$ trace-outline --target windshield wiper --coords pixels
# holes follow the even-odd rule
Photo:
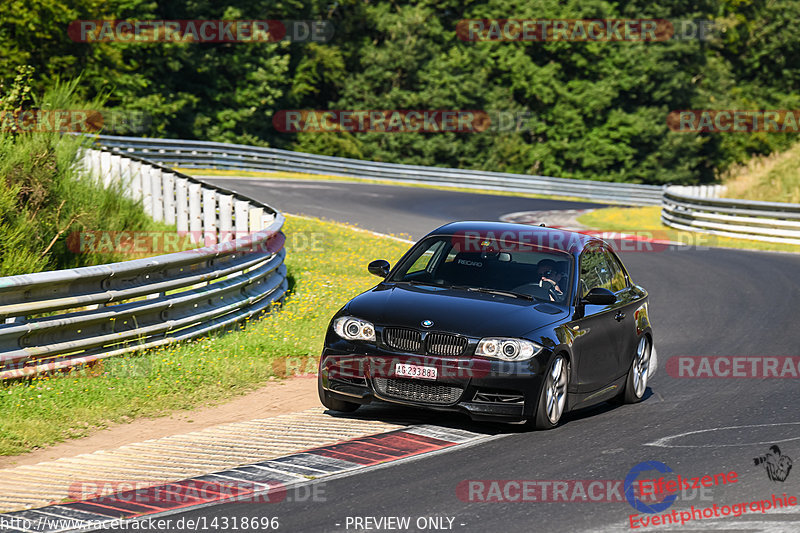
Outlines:
[[[521,293],[510,291],[479,287],[451,285],[447,287],[450,288],[461,289],[473,292],[478,292],[519,298],[531,301],[536,300],[533,296]]]

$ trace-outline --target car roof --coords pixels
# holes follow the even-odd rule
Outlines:
[[[432,231],[426,236],[443,235],[456,235],[473,234],[477,237],[495,239],[503,241],[538,244],[545,247],[563,251],[572,254],[579,254],[587,244],[592,243],[596,245],[605,244],[602,240],[593,236],[567,230],[522,224],[487,221],[459,221],[446,224]]]

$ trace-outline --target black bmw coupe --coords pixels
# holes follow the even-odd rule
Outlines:
[[[657,365],[649,314],[646,289],[634,284],[620,259],[604,241],[588,235],[549,228],[491,222],[455,222],[438,228],[419,241],[391,268],[385,259],[369,263],[369,271],[383,279],[376,287],[355,297],[336,313],[329,326],[320,363],[318,385],[320,400],[327,409],[348,412],[376,400],[431,409],[467,413],[473,420],[524,421],[542,430],[557,426],[565,412],[605,401],[640,402]]]

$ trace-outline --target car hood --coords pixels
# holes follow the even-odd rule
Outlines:
[[[372,321],[376,325],[389,325],[409,327],[419,329],[423,320],[432,320],[431,330],[457,333],[474,337],[497,336],[520,336],[565,318],[569,315],[567,308],[512,297],[429,286],[383,284],[358,296],[349,302],[345,309],[346,314]]]

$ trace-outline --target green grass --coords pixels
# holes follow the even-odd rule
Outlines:
[[[215,404],[258,387],[271,378],[296,373],[315,372],[327,324],[334,312],[350,298],[374,285],[378,280],[367,272],[366,265],[371,259],[380,258],[395,262],[410,245],[385,237],[381,237],[338,224],[300,217],[288,216],[285,228],[287,236],[287,264],[293,285],[292,293],[282,309],[261,320],[250,322],[244,330],[212,338],[206,338],[142,354],[109,359],[93,366],[65,373],[39,376],[30,380],[0,384],[0,455],[15,455],[72,438],[84,436],[111,423],[124,422],[137,418],[161,416],[176,410],[190,410]]]
[[[700,247],[720,247],[757,250],[800,252],[800,246],[765,242],[753,240],[731,238],[696,232],[690,232],[671,228],[662,224],[660,219],[661,207],[657,206],[650,207],[628,208],[613,207],[594,210],[578,217],[577,221],[590,228],[605,231],[614,231],[634,233],[653,238],[685,243]]]

